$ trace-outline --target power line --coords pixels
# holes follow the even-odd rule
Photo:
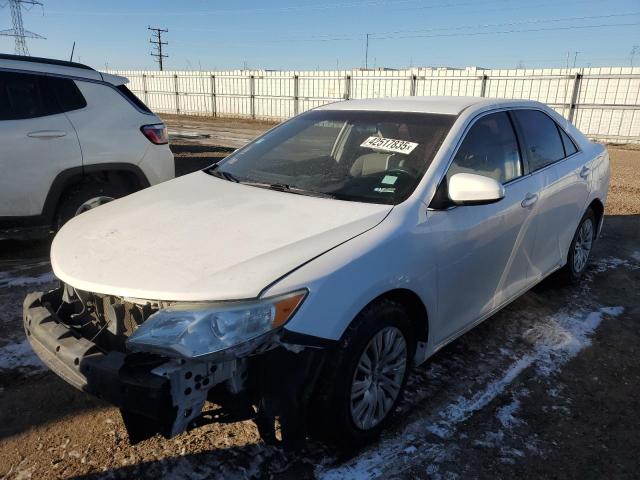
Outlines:
[[[549,19],[537,19],[500,23],[435,27],[423,29],[418,29],[342,34],[322,34],[294,37],[296,36],[283,37],[271,41],[267,41],[263,43],[275,43],[295,41],[316,42],[359,40],[368,35],[370,39],[415,38],[419,37],[460,36],[506,33],[515,33],[529,31],[538,31],[538,29],[512,30],[506,31],[470,32],[467,30],[476,29],[483,29],[526,25],[602,19],[621,17],[640,16],[640,12],[629,12],[616,14],[589,16],[553,18]],[[602,25],[575,25],[556,27],[560,30],[568,29],[593,28],[604,26],[621,26],[634,24],[604,24]],[[428,35],[419,35],[425,33],[443,31],[458,31],[465,30],[462,34],[447,33]],[[551,30],[556,28],[545,28],[544,30]]]
[[[40,6],[44,5],[40,1],[34,0],[8,0],[8,4],[10,8],[13,28],[0,31],[0,36],[7,36],[14,37],[15,41],[15,54],[20,55],[28,56],[29,52],[28,47],[26,42],[26,38],[44,39],[44,37],[33,32],[24,29],[22,17],[22,7],[27,6],[31,8],[36,5]]]
[[[167,58],[168,55],[163,54],[163,45],[168,45],[168,42],[162,42],[162,33],[167,33],[169,29],[153,28],[149,26],[148,30],[153,31],[152,36],[149,42],[154,45],[155,50],[150,53],[152,57],[156,57],[159,66],[159,70],[162,71],[163,69],[163,58]]]
[[[578,30],[596,28],[618,27],[635,26],[640,25],[640,22],[632,22],[630,23],[618,23],[608,24],[586,25],[578,25],[559,27],[536,28],[528,29],[516,29],[496,31],[482,32],[445,33],[441,34],[413,35],[396,36],[374,37],[379,40],[384,39],[422,38],[445,37],[473,36],[490,35],[497,35],[517,33],[539,32],[546,31]]]

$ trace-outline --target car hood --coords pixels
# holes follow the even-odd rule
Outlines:
[[[360,203],[304,196],[243,185],[216,178],[200,171],[150,188],[84,213],[68,222],[55,237],[50,251],[54,274],[65,283],[85,291],[150,300],[191,301],[240,299],[257,297],[263,289],[298,267],[338,245],[374,227],[385,218],[393,206]]]

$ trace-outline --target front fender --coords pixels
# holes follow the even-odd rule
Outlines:
[[[412,227],[403,224],[401,215],[391,215],[375,228],[335,248],[296,270],[264,292],[263,296],[272,296],[302,288],[309,288],[309,295],[299,310],[285,328],[289,331],[335,341],[340,339],[347,328],[361,310],[374,299],[391,290],[402,289],[416,293],[426,308],[429,320],[434,317],[437,294],[436,288],[436,263],[424,253],[427,246],[422,244],[421,226]]]

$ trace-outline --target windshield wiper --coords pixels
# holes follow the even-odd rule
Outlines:
[[[233,175],[227,172],[222,171],[218,169],[219,164],[215,164],[208,169],[207,172],[208,173],[219,178],[220,178],[237,183],[241,183],[239,179]]]
[[[270,189],[278,191],[301,195],[323,198],[330,198],[334,199],[337,198],[333,195],[328,193],[318,192],[297,187],[286,184],[280,183],[257,182],[253,181],[241,181],[240,184]]]
[[[301,195],[323,198],[331,198],[335,200],[336,196],[328,193],[319,192],[308,190],[282,183],[277,183],[261,182],[250,180],[240,180],[232,174],[218,169],[218,165],[214,165],[206,171],[211,175],[230,181],[241,184],[261,188],[265,188],[283,192],[291,193]]]

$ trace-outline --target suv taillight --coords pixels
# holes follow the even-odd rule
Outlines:
[[[166,127],[164,124],[155,124],[151,125],[145,125],[140,128],[141,132],[153,143],[159,145],[168,143],[168,135]]]

